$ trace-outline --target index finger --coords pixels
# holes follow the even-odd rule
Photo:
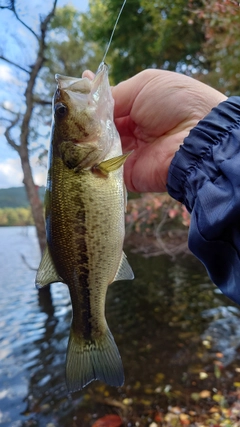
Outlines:
[[[85,70],[82,74],[83,79],[85,77],[89,79],[89,80],[93,80],[95,76],[95,75],[92,71],[88,70]]]

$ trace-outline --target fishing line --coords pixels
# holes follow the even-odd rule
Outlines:
[[[111,44],[114,33],[120,17],[127,0],[124,0],[122,4],[121,8],[119,12],[113,28],[108,44],[104,55],[102,61],[100,65],[104,63],[105,59]]]

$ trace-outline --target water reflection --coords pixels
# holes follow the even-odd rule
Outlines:
[[[231,386],[233,382],[240,380],[238,368],[239,358],[238,348],[240,343],[239,309],[220,294],[209,281],[202,266],[190,256],[177,259],[174,263],[165,256],[147,259],[139,255],[128,253],[128,257],[136,276],[134,282],[119,282],[110,286],[107,298],[107,320],[120,350],[125,371],[125,385],[118,389],[108,387],[101,383],[95,382],[82,391],[68,398],[64,378],[66,349],[71,319],[71,308],[67,286],[55,283],[52,287],[52,300],[42,306],[34,286],[35,273],[23,264],[20,256],[22,252],[37,267],[40,256],[38,252],[34,230],[30,228],[27,236],[23,236],[19,228],[0,229],[1,239],[5,246],[2,251],[1,298],[0,303],[1,315],[0,341],[0,423],[2,427],[23,426],[33,426],[90,427],[95,419],[108,413],[119,413],[125,417],[126,425],[149,425],[155,411],[171,404],[188,404],[191,394],[200,390]]]
[[[202,338],[206,345],[210,347],[213,353],[221,352],[222,354],[221,361],[223,366],[225,367],[231,364],[238,356],[238,349],[240,346],[240,318],[239,309],[235,307],[228,306],[228,307],[221,306],[213,309],[206,310],[201,314],[204,318],[208,319],[209,325],[203,333]]]

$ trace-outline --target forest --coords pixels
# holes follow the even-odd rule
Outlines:
[[[12,24],[12,31],[6,30],[5,43],[0,55],[0,61],[10,69],[14,84],[5,87],[1,96],[1,125],[4,130],[5,143],[9,144],[17,153],[21,160],[25,187],[37,233],[41,250],[45,245],[45,233],[43,217],[43,205],[34,182],[31,158],[37,155],[40,163],[45,165],[50,135],[51,113],[51,99],[55,89],[54,76],[56,72],[79,77],[86,68],[96,71],[102,59],[122,2],[118,0],[90,0],[88,11],[80,12],[70,5],[59,8],[56,0],[48,4],[49,10],[37,18],[39,23],[33,25],[28,6],[20,6],[13,0],[0,6]],[[158,0],[151,2],[144,0],[128,0],[123,11],[115,32],[106,60],[109,67],[111,84],[115,84],[147,68],[160,68],[179,72],[209,84],[227,95],[240,94],[239,76],[240,38],[239,28],[240,22],[239,3],[234,0]],[[13,93],[17,93],[12,103]]]
[[[13,188],[0,189],[0,226],[21,226],[32,225],[34,224],[30,206],[25,189],[25,187],[11,187]],[[44,197],[45,189],[44,187],[39,187],[38,191],[40,198],[43,202]]]

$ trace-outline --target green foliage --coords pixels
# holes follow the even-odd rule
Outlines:
[[[32,216],[30,207],[26,208],[22,207],[17,207],[19,208],[0,208],[0,226],[21,226],[32,225],[34,224]]]
[[[48,37],[47,49],[45,53],[46,60],[42,76],[49,90],[53,93],[55,86],[54,75],[57,73],[77,77],[81,77],[82,72],[87,68],[90,68],[94,71],[96,71],[101,60],[101,54],[98,42],[87,40],[82,31],[82,14],[75,10],[72,6],[69,5],[62,8],[57,9],[55,16],[51,22],[51,30]]]
[[[106,62],[111,64],[112,68],[111,73],[114,83],[129,77],[146,68],[153,67],[163,68],[174,70],[178,68],[182,70],[182,65],[190,61],[196,66],[196,62],[200,66],[198,54],[203,38],[203,33],[201,29],[201,21],[197,15],[192,19],[191,7],[200,7],[202,1],[177,0],[173,1],[165,0],[158,0],[151,2],[144,0],[130,0],[126,5],[117,26]],[[89,0],[90,10],[82,17],[82,29],[86,38],[93,40],[101,44],[104,51],[110,37],[118,12],[122,4],[122,0],[108,0],[104,2],[97,0]]]
[[[34,224],[31,211],[27,197],[25,187],[13,187],[6,189],[0,189],[0,226],[18,226],[32,225]],[[39,187],[39,196],[43,201],[45,191],[45,187]]]
[[[124,8],[116,29],[106,60],[110,67],[110,82],[115,84],[147,68],[161,68],[185,73],[205,82],[228,95],[233,94],[240,94],[239,78],[240,60],[240,16],[238,3],[234,0],[156,0],[128,0]],[[78,12],[70,5],[57,9],[56,14],[51,23],[51,29],[48,36],[45,65],[41,73],[43,84],[39,85],[43,93],[38,97],[49,99],[53,96],[56,86],[53,76],[57,73],[80,78],[85,69],[96,71],[102,59],[109,41],[117,16],[122,4],[122,0],[89,0],[89,10],[85,13]],[[49,124],[51,119],[50,106],[39,105],[36,114]]]
[[[110,67],[110,77],[113,84],[130,77],[144,69],[152,67],[178,71],[195,76],[216,88],[231,93],[240,91],[239,83],[240,34],[239,30],[240,20],[239,8],[234,0],[172,0],[128,0],[118,23],[106,60]],[[84,69],[90,69],[96,71],[102,59],[113,29],[115,21],[122,4],[122,0],[89,0],[89,10],[85,13],[79,13],[71,6],[67,6],[57,9],[56,15],[52,21],[48,41],[45,66],[42,76],[48,93],[53,93],[55,86],[54,77],[55,73],[80,77]]]

